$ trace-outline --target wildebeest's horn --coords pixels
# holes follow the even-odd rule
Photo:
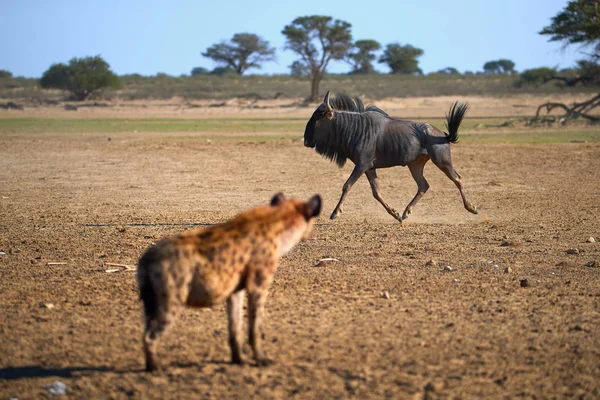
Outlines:
[[[330,95],[330,91],[328,91],[325,96],[323,102],[326,106],[328,110],[332,110],[332,106],[331,108],[329,100]]]

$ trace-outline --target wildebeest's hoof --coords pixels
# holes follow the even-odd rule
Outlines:
[[[244,360],[240,357],[232,357],[231,363],[235,365],[244,365]]]
[[[269,366],[273,364],[274,363],[271,359],[265,358],[261,358],[257,360],[256,361],[256,365],[260,367]]]
[[[159,374],[162,374],[163,370],[162,370],[161,366],[155,363],[146,363],[146,366],[145,371],[147,372]]]

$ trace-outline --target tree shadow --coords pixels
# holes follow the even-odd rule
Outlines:
[[[55,377],[68,378],[72,377],[73,373],[82,372],[103,372],[112,371],[113,369],[105,366],[95,367],[78,367],[56,368],[47,368],[37,365],[33,366],[9,367],[0,369],[0,379],[11,380],[15,380],[23,378]]]

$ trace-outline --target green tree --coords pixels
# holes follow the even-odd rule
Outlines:
[[[290,75],[291,75],[295,77],[303,77],[310,76],[310,68],[306,65],[304,64],[300,61],[296,60],[289,66],[290,70]]]
[[[209,75],[217,76],[232,75],[233,75],[237,74],[237,71],[236,71],[232,68],[228,66],[220,66],[215,68],[209,72]]]
[[[275,48],[271,47],[268,42],[255,34],[247,33],[236,33],[230,41],[223,41],[207,48],[205,52],[201,53],[204,57],[209,58],[216,62],[220,67],[228,67],[240,75],[249,69],[255,68],[260,69],[263,63],[275,60]]]
[[[209,75],[209,70],[203,67],[194,67],[191,71],[191,76],[204,76]]]
[[[458,70],[456,68],[452,67],[447,67],[443,69],[437,71],[436,74],[454,75],[458,75],[460,74]]]
[[[549,41],[556,41],[563,42],[567,45],[574,44],[579,44],[592,47],[594,52],[593,57],[600,57],[600,1],[596,0],[571,0],[564,9],[551,19],[551,24],[543,28],[539,33],[542,35],[550,35]]]
[[[388,65],[392,74],[422,74],[422,70],[418,66],[418,58],[424,54],[424,50],[408,45],[403,46],[398,43],[392,43],[387,45],[385,50],[379,59],[379,63],[384,63]]]
[[[350,52],[346,55],[345,60],[351,65],[352,69],[351,74],[366,74],[376,72],[373,66],[373,62],[376,58],[374,52],[380,49],[381,45],[376,40],[358,40],[353,45]]]
[[[557,72],[555,68],[543,67],[528,69],[521,72],[519,84],[525,83],[528,84],[542,84],[544,83],[553,76],[555,76]]]
[[[93,57],[73,58],[70,60],[68,65],[61,63],[51,65],[49,69],[44,72],[40,81],[41,88],[52,88],[70,91],[76,100],[84,100],[89,98],[105,88],[120,88],[120,80],[110,69],[109,64],[98,55]]]
[[[515,73],[515,64],[513,61],[506,59],[498,59],[500,60],[490,61],[486,62],[483,66],[483,71],[487,74],[511,74]]]
[[[0,78],[11,78],[13,75],[10,71],[2,69],[0,69]]]
[[[295,18],[291,24],[285,26],[281,33],[286,37],[285,48],[291,50],[300,56],[299,63],[310,70],[311,80],[311,101],[315,102],[320,100],[319,91],[319,85],[331,60],[340,60],[344,58],[352,44],[351,24],[328,16],[313,15]]]
[[[555,75],[545,79],[545,81],[555,80],[564,82],[569,87],[580,83],[587,84],[600,85],[600,26],[600,0],[570,0],[564,9],[551,19],[551,24],[543,28],[539,33],[550,36],[549,41],[557,41],[562,42],[566,45],[581,45],[587,48],[591,48],[592,53],[588,55],[590,60],[579,60],[573,74]],[[565,121],[582,117],[595,122],[600,122],[600,118],[588,114],[594,109],[600,106],[600,92],[585,101],[568,106],[562,103],[549,102],[539,106],[536,115],[537,117],[544,107],[548,113],[555,108],[562,108],[565,112]]]

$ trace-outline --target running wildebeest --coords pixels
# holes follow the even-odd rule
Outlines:
[[[365,108],[360,98],[340,94],[331,100],[328,91],[323,102],[315,111],[306,126],[304,137],[304,146],[314,148],[316,152],[333,161],[341,168],[349,158],[355,165],[354,169],[344,185],[341,197],[330,218],[335,220],[342,212],[343,202],[351,187],[364,172],[371,185],[373,195],[394,218],[401,222],[411,214],[413,208],[430,187],[423,175],[424,166],[429,159],[449,177],[459,189],[465,209],[474,214],[478,213],[477,209],[467,200],[460,175],[454,168],[451,160],[450,143],[456,143],[458,139],[458,130],[468,108],[467,104],[455,103],[450,109],[446,124],[448,134],[426,123],[392,118],[382,110],[372,105]],[[378,187],[376,169],[398,166],[407,166],[418,186],[417,192],[400,217],[399,213],[385,202],[381,196]]]

